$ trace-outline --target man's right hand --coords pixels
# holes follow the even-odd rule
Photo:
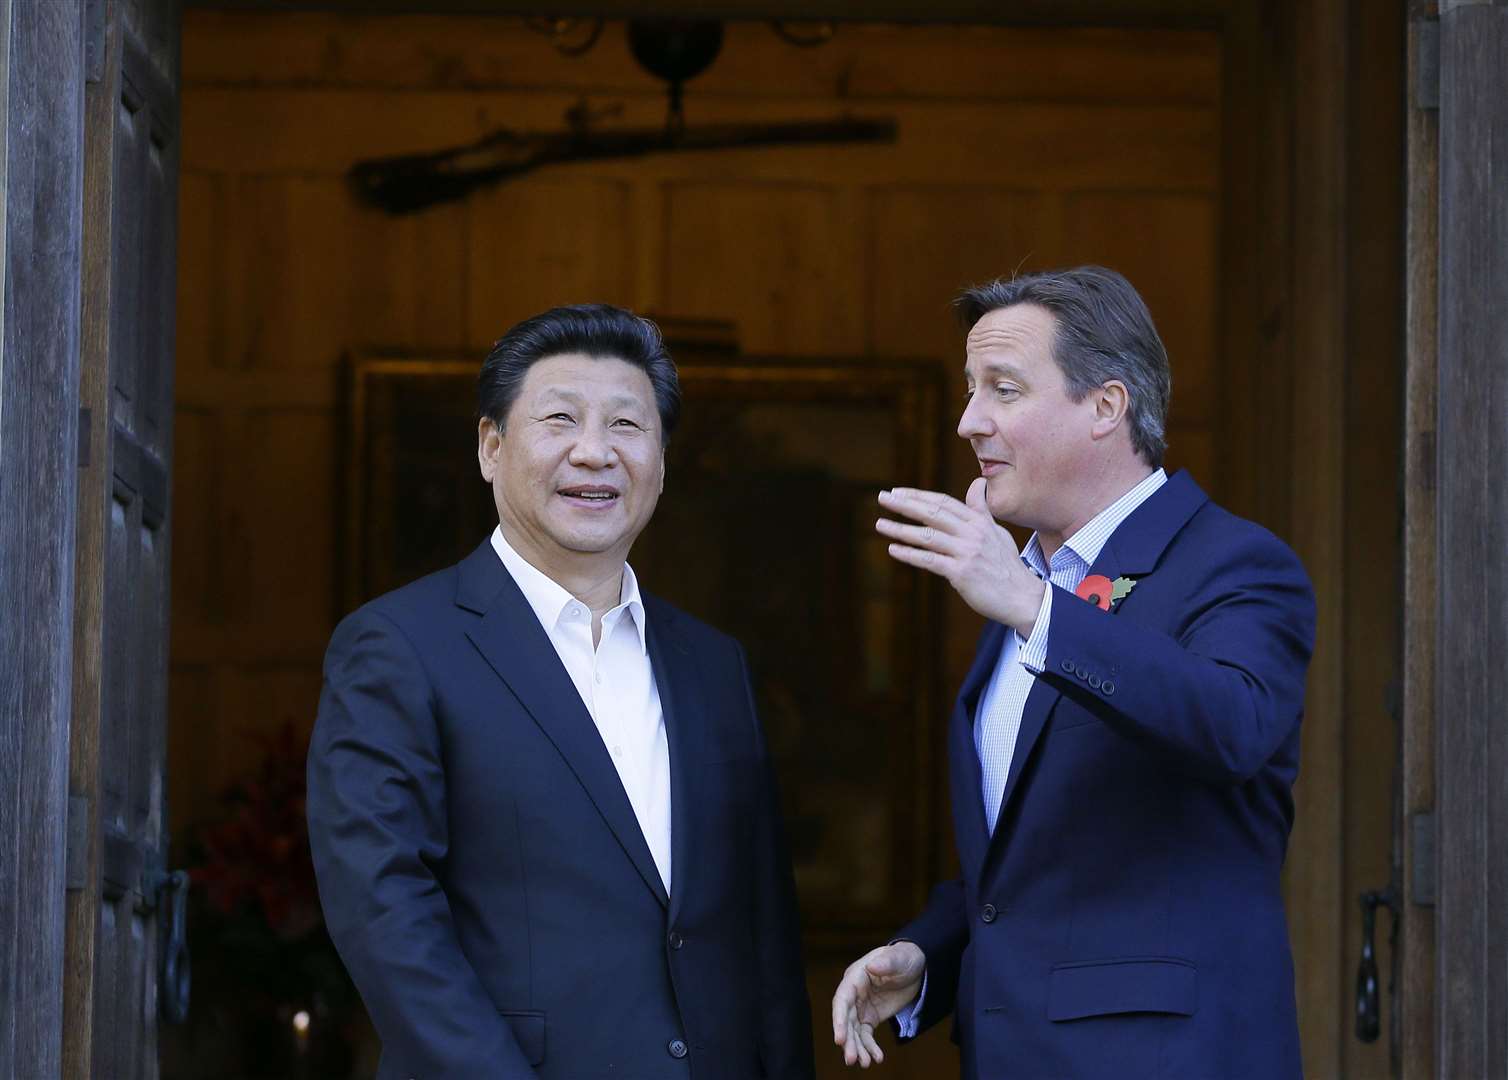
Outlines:
[[[858,1064],[864,1068],[884,1061],[884,1055],[874,1037],[875,1028],[891,1018],[914,1001],[922,987],[926,963],[925,955],[918,945],[908,941],[901,941],[872,950],[848,967],[835,992],[832,1008],[834,1042],[843,1049],[845,1065]]]

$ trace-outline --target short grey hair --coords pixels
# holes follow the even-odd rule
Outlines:
[[[1036,304],[1052,313],[1056,327],[1052,355],[1064,377],[1069,396],[1077,402],[1112,379],[1122,382],[1128,390],[1128,415],[1132,445],[1141,458],[1154,468],[1161,466],[1166,445],[1166,419],[1171,393],[1171,374],[1167,354],[1144,301],[1126,278],[1112,270],[1092,265],[998,279],[966,289],[954,302],[966,330],[990,312],[1023,304]]]

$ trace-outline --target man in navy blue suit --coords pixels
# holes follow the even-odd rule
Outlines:
[[[479,381],[478,461],[497,503],[499,526],[465,561],[371,602],[340,623],[327,650],[324,687],[309,758],[308,821],[326,923],[384,1042],[379,1080],[587,1080],[750,1080],[812,1076],[811,1034],[792,876],[744,654],[737,642],[641,590],[626,555],[652,514],[664,484],[664,449],[680,409],[677,373],[654,325],[618,308],[593,305],[554,309],[515,325],[486,358]]]
[[[1130,1078],[1282,1080],[1301,1076],[1292,964],[1279,878],[1293,816],[1304,684],[1316,620],[1312,590],[1296,556],[1270,533],[1214,505],[1185,471],[1168,478],[1161,468],[1170,379],[1167,357],[1144,303],[1124,277],[1099,267],[1086,267],[992,282],[964,293],[967,395],[958,433],[970,443],[981,467],[963,502],[938,493],[898,488],[881,494],[880,530],[897,560],[943,576],[988,623],[948,725],[952,805],[962,877],[936,887],[924,912],[892,940],[849,966],[833,999],[834,1038],[849,1065],[883,1062],[874,1027],[893,1019],[902,1042],[951,1012],[967,1080]],[[1034,531],[1021,552],[1000,521]]]

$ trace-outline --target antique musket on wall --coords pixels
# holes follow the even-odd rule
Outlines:
[[[690,127],[594,129],[579,121],[563,132],[524,133],[502,128],[469,145],[437,152],[397,156],[358,162],[347,174],[361,200],[392,214],[405,214],[464,197],[470,192],[551,164],[593,160],[633,158],[649,154],[796,145],[895,142],[897,127],[894,119],[842,119],[756,124],[719,124]]]

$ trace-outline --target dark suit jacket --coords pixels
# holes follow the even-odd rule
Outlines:
[[[1060,590],[1053,597],[1047,665],[1028,698],[995,834],[986,830],[972,730],[977,705],[1006,637],[1002,626],[988,626],[951,718],[949,738],[955,830],[963,877],[938,887],[923,915],[898,935],[918,942],[928,956],[929,983],[921,1023],[955,1012],[966,1078],[1156,1078],[1281,1080],[1301,1075],[1291,957],[1279,879],[1292,819],[1301,709],[1316,617],[1311,588],[1294,554],[1271,534],[1218,508],[1181,472],[1145,502],[1112,535],[1090,572],[1139,580],[1112,614]]]
[[[811,1076],[811,1034],[792,878],[743,651],[734,640],[646,594],[647,644],[667,726],[672,785],[672,895],[667,897],[625,791],[592,720],[538,620],[487,541],[462,563],[375,600],[344,620],[332,638],[309,763],[308,819],[321,896],[330,932],[366,1003],[385,1048],[379,1077],[588,1080],[596,1077],[744,1080]]]

